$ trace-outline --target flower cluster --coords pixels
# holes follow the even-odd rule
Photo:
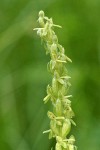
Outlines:
[[[63,46],[59,44],[58,39],[53,29],[56,27],[61,28],[61,26],[57,25],[54,24],[52,18],[48,19],[50,18],[46,17],[43,11],[40,11],[38,21],[40,25],[40,28],[36,28],[33,30],[36,30],[38,35],[40,36],[42,41],[43,41],[45,49],[46,49],[46,54],[48,54],[49,53],[51,58],[50,62],[47,65],[48,70],[52,75],[52,81],[51,85],[48,85],[47,88],[47,96],[43,99],[44,103],[46,103],[50,100],[53,106],[53,108],[52,112],[50,111],[47,112],[47,114],[50,120],[50,129],[46,131],[43,132],[45,133],[49,133],[49,139],[54,138],[56,138],[56,143],[55,150],[75,150],[78,148],[74,145],[75,139],[73,135],[72,134],[69,138],[67,137],[71,129],[71,124],[76,125],[74,121],[72,119],[74,115],[74,113],[71,107],[71,101],[68,99],[73,96],[72,95],[68,95],[68,90],[70,86],[71,85],[69,81],[70,77],[66,68],[66,63],[68,62],[72,62],[70,58],[68,58],[65,54],[65,50]]]

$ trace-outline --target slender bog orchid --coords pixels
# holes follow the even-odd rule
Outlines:
[[[46,54],[50,54],[51,61],[47,64],[48,71],[51,73],[52,77],[52,81],[51,85],[48,85],[47,88],[47,96],[43,99],[44,103],[48,103],[46,102],[51,101],[52,107],[52,111],[48,111],[47,113],[48,117],[50,120],[50,129],[43,132],[44,133],[49,133],[49,139],[53,138],[57,139],[56,140],[55,150],[75,150],[78,148],[74,145],[75,139],[73,135],[69,135],[71,128],[71,124],[76,125],[74,121],[72,119],[74,115],[74,113],[71,107],[71,101],[68,99],[73,96],[72,95],[68,95],[68,91],[71,84],[70,85],[69,79],[71,78],[68,74],[66,67],[67,62],[72,62],[70,58],[65,55],[65,50],[63,46],[59,44],[57,36],[54,31],[54,27],[62,28],[60,27],[62,26],[56,25],[54,24],[52,18],[48,19],[50,18],[46,17],[43,11],[40,11],[39,14],[38,23],[39,21],[40,28],[33,29],[37,31],[37,35],[40,36],[41,39],[44,44],[45,50],[46,50]]]

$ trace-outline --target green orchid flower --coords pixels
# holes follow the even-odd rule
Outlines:
[[[52,111],[48,111],[47,114],[47,115],[50,120],[50,129],[43,132],[44,133],[49,133],[49,139],[53,138],[57,139],[56,140],[55,150],[77,150],[77,147],[73,144],[75,143],[75,139],[73,135],[72,135],[68,138],[71,128],[71,124],[76,125],[74,121],[73,122],[74,113],[71,107],[71,102],[70,97],[72,97],[72,95],[68,95],[69,88],[71,85],[69,81],[70,77],[66,68],[67,63],[72,61],[69,57],[65,55],[65,50],[63,46],[59,44],[57,35],[55,33],[54,28],[56,27],[60,28],[62,27],[53,23],[53,19],[46,16],[45,15],[43,11],[41,10],[39,13],[39,15],[38,22],[40,26],[41,27],[33,29],[37,31],[37,35],[40,36],[43,45],[44,44],[45,51],[47,52],[45,53],[50,55],[50,60],[47,66],[48,71],[50,72],[52,76],[52,80],[51,84],[47,86],[47,96],[43,99],[44,103],[48,103],[46,102],[50,101],[52,106]]]

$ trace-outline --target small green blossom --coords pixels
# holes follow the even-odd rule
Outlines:
[[[59,44],[57,35],[56,35],[54,31],[54,27],[62,28],[60,27],[62,26],[56,25],[54,24],[52,18],[50,18],[46,17],[43,11],[40,11],[39,14],[38,23],[39,21],[40,28],[33,29],[37,31],[37,35],[40,36],[41,39],[44,44],[45,50],[46,50],[46,54],[50,54],[50,58],[51,58],[50,62],[47,64],[47,68],[49,72],[50,72],[52,76],[52,80],[51,85],[48,85],[47,88],[47,96],[43,99],[44,103],[46,103],[50,100],[53,107],[52,106],[52,111],[48,111],[47,114],[50,120],[50,129],[43,132],[44,133],[49,133],[49,139],[53,138],[57,139],[56,140],[55,150],[75,150],[78,148],[74,145],[75,139],[73,135],[72,135],[68,138],[71,128],[71,124],[76,125],[74,121],[72,119],[74,115],[74,113],[71,107],[71,100],[68,99],[71,97],[72,97],[72,95],[68,95],[68,92],[69,88],[71,85],[69,81],[70,77],[71,78],[68,74],[66,67],[67,62],[72,62],[72,61],[69,57],[65,55],[65,50],[63,46]]]

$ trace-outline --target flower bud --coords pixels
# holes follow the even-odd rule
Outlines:
[[[44,27],[44,21],[42,17],[38,17],[40,18],[38,20],[41,27]]]
[[[55,150],[62,150],[62,148],[60,144],[58,143],[56,143],[56,145]]]
[[[58,91],[58,84],[56,79],[55,76],[52,80],[52,88],[54,95],[57,95]]]
[[[69,144],[68,148],[69,146],[69,150],[77,150],[74,145]]]
[[[61,101],[62,100],[58,99],[57,98],[54,110],[56,112],[57,116],[61,116],[62,114],[62,106]]]
[[[44,11],[40,10],[42,11],[39,11],[39,17],[42,17],[43,19],[44,15]]]
[[[54,53],[58,52],[57,51],[57,44],[54,44],[54,42],[51,46],[51,54]]]
[[[58,43],[58,39],[56,35],[53,36],[53,41],[54,43]]]
[[[71,129],[71,123],[69,119],[65,119],[65,120],[62,127],[62,137],[66,137],[69,133]]]
[[[37,35],[41,37],[42,33],[42,30],[40,29],[37,30]]]

